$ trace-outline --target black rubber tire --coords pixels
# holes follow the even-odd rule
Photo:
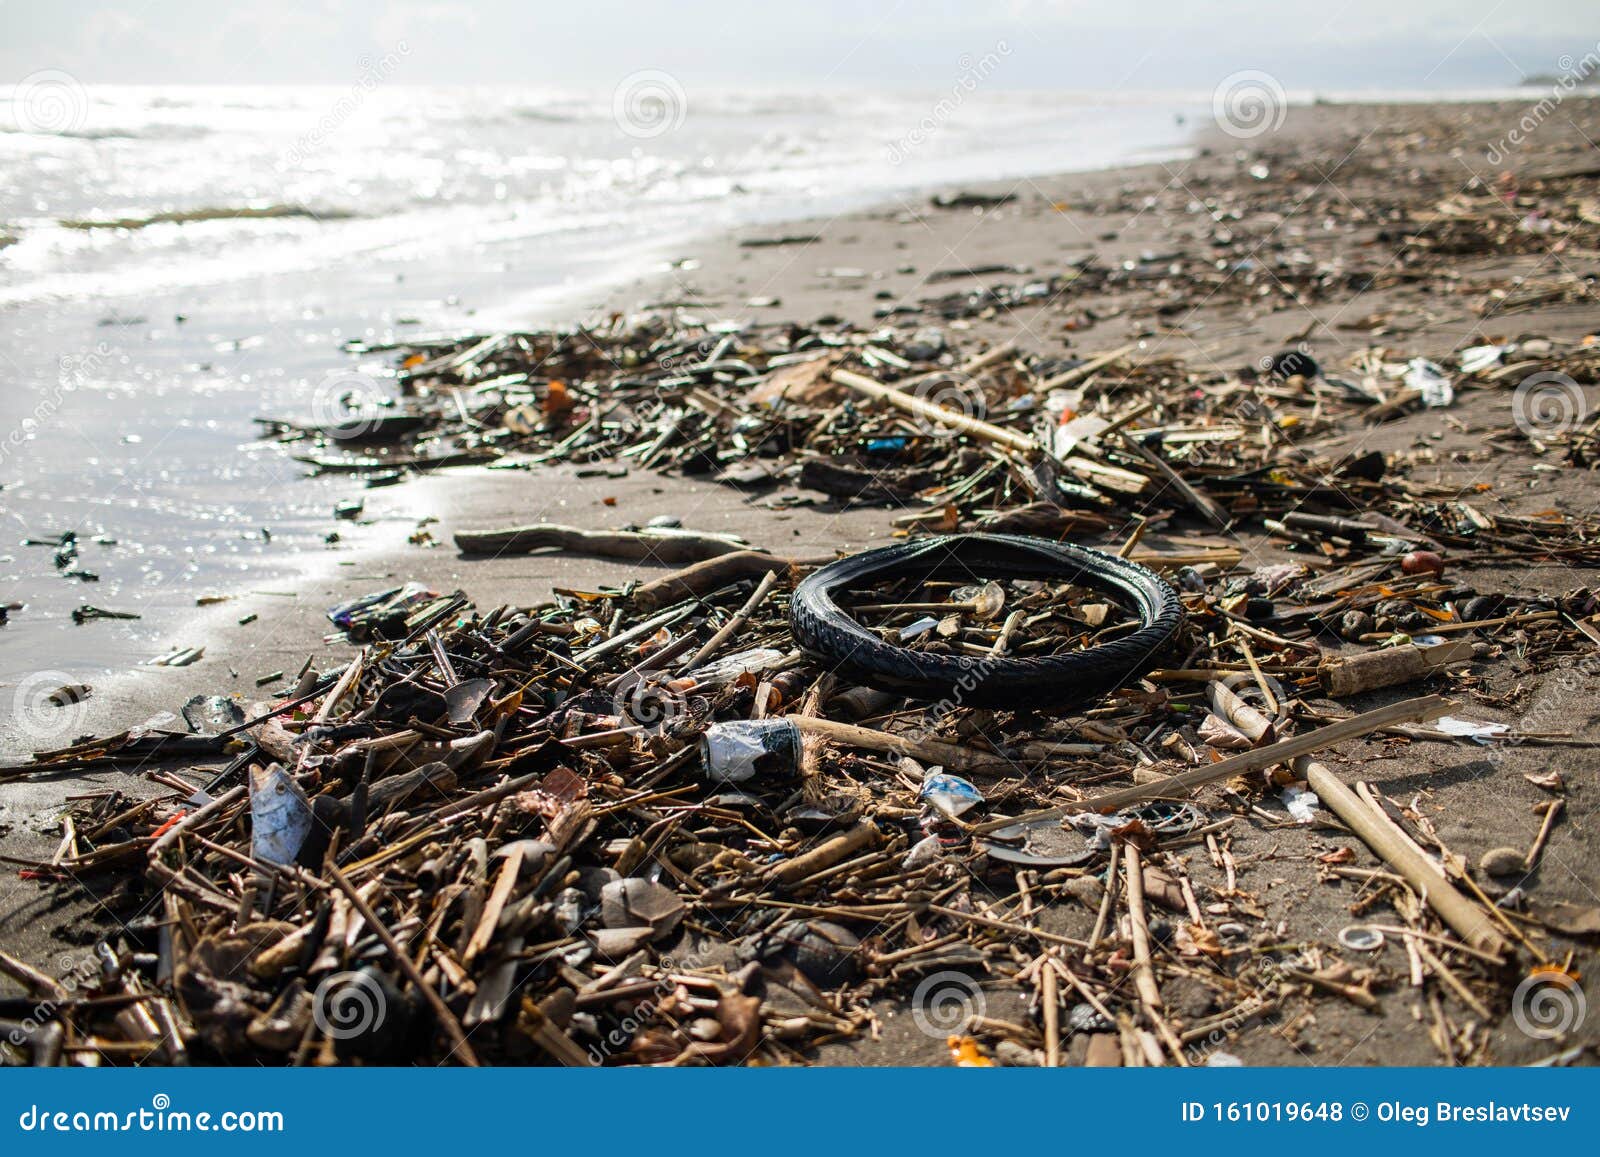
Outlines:
[[[885,691],[925,700],[948,700],[961,705],[1000,707],[1065,706],[1102,696],[1147,671],[1184,621],[1184,610],[1175,592],[1155,573],[1132,562],[1071,544],[1011,535],[968,534],[922,538],[866,552],[829,564],[800,582],[791,600],[790,623],[795,639],[807,653],[843,677]],[[919,580],[978,581],[996,578],[1070,580],[1101,591],[1140,614],[1141,628],[1108,643],[1065,655],[996,659],[967,655],[937,655],[913,652],[887,642],[845,614],[835,602],[835,592],[910,576]]]

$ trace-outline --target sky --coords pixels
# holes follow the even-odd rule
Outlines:
[[[406,46],[396,83],[548,85],[609,90],[623,77],[641,69],[667,70],[686,86],[924,89],[946,87],[967,65],[1004,44],[1005,67],[993,78],[998,87],[1088,89],[1207,89],[1235,70],[1260,69],[1291,89],[1505,87],[1529,73],[1559,73],[1563,56],[1580,59],[1600,42],[1595,0],[1153,0],[742,0],[480,0],[351,0],[287,0],[231,5],[218,0],[0,0],[0,83],[15,82],[41,70],[60,70],[85,83],[350,84],[369,63]]]

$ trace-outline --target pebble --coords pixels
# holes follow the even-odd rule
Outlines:
[[[1435,552],[1422,550],[1409,552],[1401,559],[1401,568],[1404,573],[1410,575],[1418,575],[1428,573],[1443,575],[1444,562],[1441,556]]]
[[[1484,853],[1479,862],[1480,869],[1490,876],[1504,877],[1522,874],[1527,870],[1524,853],[1517,849],[1509,847],[1496,847]]]

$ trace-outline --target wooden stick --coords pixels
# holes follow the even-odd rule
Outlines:
[[[714,654],[732,635],[738,631],[765,599],[777,582],[778,576],[777,571],[768,571],[762,578],[757,587],[745,604],[692,657],[685,666],[685,671],[691,672]]]
[[[1492,1023],[1494,1018],[1491,1012],[1460,978],[1423,941],[1419,940],[1414,943],[1418,954],[1425,962],[1485,1024]]]
[[[1287,761],[1349,739],[1360,737],[1396,722],[1421,720],[1437,716],[1448,709],[1448,701],[1435,695],[1397,703],[1330,724],[1313,732],[1288,738],[1214,763],[1147,784],[1121,789],[1013,818],[999,818],[972,827],[973,834],[985,834],[1014,824],[1039,822],[1086,811],[1107,812],[1155,799],[1186,798],[1194,788]]]
[[[876,844],[881,836],[880,829],[870,820],[863,820],[850,830],[829,840],[811,851],[779,864],[773,872],[772,879],[779,884],[790,886],[843,861],[862,849]]]
[[[926,763],[940,765],[954,771],[968,771],[985,767],[1010,766],[1013,762],[998,754],[938,740],[918,740],[873,729],[820,718],[792,714],[787,716],[803,733],[820,735],[838,742],[882,753],[910,756]]]
[[[1040,990],[1043,1012],[1046,1052],[1045,1067],[1060,1067],[1059,978],[1046,953],[1046,966],[1042,969]]]
[[[929,910],[953,918],[967,921],[998,931],[1006,932],[1019,937],[1032,937],[1043,943],[1052,943],[1080,949],[1088,947],[1083,941],[1022,925],[948,907],[938,904],[929,904]]]
[[[1554,799],[1547,803],[1543,821],[1539,832],[1525,857],[1524,866],[1530,872],[1538,865],[1555,824],[1564,810],[1564,800]]]
[[[1185,479],[1162,458],[1147,447],[1135,437],[1125,432],[1120,436],[1124,444],[1153,469],[1208,521],[1219,529],[1227,529],[1232,519],[1215,501]]]
[[[1027,454],[1039,453],[1040,445],[1030,436],[997,426],[944,407],[861,374],[842,369],[833,371],[830,376],[833,381],[910,413],[970,435]]]
[[[1505,955],[1509,944],[1479,907],[1461,895],[1431,862],[1375,813],[1367,804],[1326,766],[1303,755],[1292,762],[1296,773],[1303,775],[1322,803],[1352,829],[1377,855],[1418,890],[1430,907],[1472,947],[1498,957]]]
[[[333,881],[382,941],[410,982],[426,999],[453,1045],[453,1052],[459,1052],[463,1063],[471,1067],[479,1067],[479,1061],[469,1044],[459,1021],[440,996],[425,980],[417,966],[370,906],[339,868],[330,862],[326,867]]]
[[[1045,393],[1070,385],[1092,374],[1105,366],[1137,349],[1137,343],[1130,343],[1095,356],[1084,362],[1061,373],[1040,382],[1034,386],[1035,391]]]
[[[156,840],[147,851],[152,862],[185,831],[206,821],[246,795],[248,786],[240,784],[193,812],[186,814]]]
[[[1140,853],[1135,845],[1129,844],[1125,847],[1124,866],[1134,959],[1133,977],[1141,1002],[1147,1009],[1158,1010],[1162,1007],[1162,999],[1153,972],[1144,899],[1144,891]]]
[[[690,598],[698,597],[738,580],[773,572],[787,574],[796,568],[820,565],[831,562],[833,558],[797,559],[777,556],[754,550],[741,550],[696,563],[643,584],[634,591],[631,597],[632,604],[647,612]]]
[[[1116,900],[1119,887],[1120,875],[1118,870],[1120,854],[1122,845],[1115,842],[1111,844],[1105,887],[1088,945],[1091,950],[1097,945],[1104,934],[1109,922],[1110,915]]]
[[[506,901],[517,880],[524,857],[524,847],[513,843],[511,852],[506,857],[489,898],[483,909],[479,922],[472,935],[462,956],[461,962],[463,966],[469,965],[473,960],[491,941]]]

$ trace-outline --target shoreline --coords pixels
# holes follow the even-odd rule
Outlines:
[[[740,316],[761,324],[834,317],[862,328],[886,324],[941,326],[959,333],[963,344],[1018,340],[1041,353],[1084,357],[1142,341],[1141,355],[1175,354],[1232,370],[1305,340],[1327,366],[1372,343],[1439,358],[1482,335],[1486,323],[1467,300],[1436,300],[1404,281],[1361,292],[1283,295],[1265,279],[1260,301],[1235,301],[1192,252],[1226,264],[1307,250],[1315,261],[1346,246],[1353,259],[1361,247],[1339,234],[1318,238],[1314,221],[1288,235],[1248,217],[1218,221],[1176,203],[1215,195],[1247,204],[1311,202],[1319,181],[1312,157],[1338,157],[1341,142],[1393,132],[1410,118],[1436,125],[1483,111],[1477,107],[1409,105],[1295,108],[1284,130],[1248,143],[1206,138],[1176,171],[1155,163],[956,186],[984,193],[1019,189],[1018,201],[981,212],[932,209],[925,195],[833,217],[785,221],[783,233],[819,235],[817,243],[747,247],[756,230],[741,230],[692,243],[696,266],[627,278],[602,294],[601,312],[667,297],[697,316]],[[437,515],[433,536],[446,544],[452,531],[544,519],[600,528],[676,513],[693,529],[734,530],[761,546],[793,546],[795,554],[859,548],[890,535],[885,510],[772,509],[732,488],[631,470],[626,477],[577,477],[573,466],[535,471],[453,470],[362,493],[378,522],[299,583],[293,600],[246,596],[192,616],[193,630],[218,633],[201,664],[173,671],[122,673],[75,716],[82,731],[135,723],[156,709],[174,710],[190,694],[219,689],[219,671],[235,668],[246,705],[262,668],[292,671],[309,651],[330,662],[350,652],[322,646],[326,605],[415,577],[447,592],[459,585],[481,606],[538,601],[555,585],[585,588],[641,573],[635,565],[560,555],[463,560],[447,545],[429,549],[404,543],[420,518]],[[1092,256],[1098,265],[1151,274],[1125,290],[953,316],[919,303],[1056,273]],[[1329,438],[1325,448],[1349,453],[1358,446],[1414,455],[1419,443],[1434,451],[1414,464],[1418,477],[1453,478],[1454,455],[1472,453],[1477,438],[1422,414],[1386,426]],[[1593,329],[1593,306],[1559,303],[1505,320],[1511,331],[1570,336]],[[1459,261],[1464,279],[1539,275],[1540,254],[1491,251]],[[34,783],[0,788],[13,815],[44,816],[64,786]],[[1425,1050],[1413,1056],[1391,1030],[1373,1042],[1350,1039],[1348,1057],[1404,1056],[1432,1064]],[[1501,418],[1504,399],[1474,396],[1447,413],[1464,422]],[[1582,490],[1557,478],[1518,497],[1526,505],[1575,501]],[[1447,173],[1460,165],[1445,141],[1406,160],[1427,172]],[[15,819],[3,846],[37,852],[49,840]],[[1251,1063],[1303,1063],[1297,1052],[1268,1045]],[[1593,576],[1565,571],[1528,576],[1524,583],[1565,585]],[[0,891],[0,912],[29,899],[14,881]],[[1306,887],[1297,876],[1277,902],[1287,914]],[[1001,267],[977,276],[943,276],[949,270]],[[261,616],[249,629],[229,624],[248,611]],[[1452,830],[1451,843],[1471,848],[1473,835]],[[1374,205],[1381,208],[1382,181],[1369,177]],[[1263,562],[1280,557],[1255,537]],[[1330,1014],[1335,1039],[1349,1026]],[[87,779],[104,783],[122,778],[110,771]],[[745,304],[771,296],[777,306]],[[1526,161],[1547,163],[1543,149]]]

